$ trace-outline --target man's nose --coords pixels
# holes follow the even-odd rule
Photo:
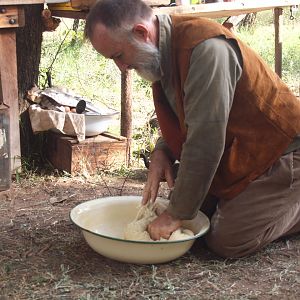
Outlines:
[[[127,64],[125,64],[117,60],[114,60],[115,63],[120,70],[122,72],[126,71],[128,69],[129,65]]]

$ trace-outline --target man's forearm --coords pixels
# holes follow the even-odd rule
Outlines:
[[[175,162],[175,159],[172,153],[172,152],[168,146],[163,138],[164,137],[159,137],[159,139],[157,141],[153,151],[160,150],[164,151],[164,152],[169,158],[172,164],[173,163]]]

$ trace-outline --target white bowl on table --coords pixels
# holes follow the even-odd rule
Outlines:
[[[116,196],[114,197],[106,197],[88,201],[80,204],[71,210],[70,215],[72,222],[80,228],[86,241],[91,248],[100,254],[111,259],[127,263],[146,264],[156,264],[171,261],[183,255],[190,249],[197,238],[205,234],[209,228],[209,220],[200,210],[194,220],[184,221],[183,227],[192,230],[196,236],[187,239],[175,241],[140,241],[124,240],[123,233],[125,226],[134,219],[138,211],[141,200],[141,196]],[[157,202],[166,206],[167,200],[158,197]]]
[[[108,128],[112,123],[115,118],[120,114],[116,111],[108,114],[101,114],[101,115],[93,113],[85,113],[85,134],[87,137],[94,136],[98,135],[108,130]]]

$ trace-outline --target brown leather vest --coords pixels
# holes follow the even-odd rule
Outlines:
[[[164,95],[160,82],[153,83],[153,94],[155,107],[162,134],[165,140],[176,158],[180,159],[181,149],[186,137],[186,130],[184,119],[184,84],[188,73],[190,57],[194,47],[206,39],[218,36],[223,36],[228,39],[234,39],[238,44],[243,60],[243,71],[235,91],[233,103],[230,113],[226,133],[225,149],[210,189],[210,193],[222,199],[230,199],[236,196],[247,187],[249,183],[261,175],[281,156],[293,139],[300,131],[300,101],[295,97],[281,80],[258,55],[223,26],[209,19],[186,16],[172,16],[172,41],[173,79],[176,92],[177,117],[172,111]]]

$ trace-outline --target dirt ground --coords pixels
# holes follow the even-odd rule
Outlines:
[[[187,254],[172,262],[159,265],[135,265],[116,262],[97,254],[86,244],[80,231],[69,219],[69,213],[72,208],[83,201],[109,195],[141,195],[146,173],[142,171],[125,178],[118,176],[96,176],[88,178],[74,177],[44,177],[30,176],[13,185],[10,193],[1,193],[0,210],[1,240],[0,245],[0,299],[169,299],[300,299],[300,235],[275,242],[264,250],[250,257],[236,260],[225,260],[214,255],[198,240]],[[160,196],[167,196],[167,189],[163,185]]]

